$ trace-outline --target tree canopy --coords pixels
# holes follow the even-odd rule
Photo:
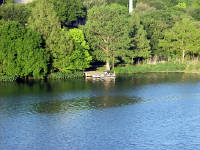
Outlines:
[[[166,51],[167,56],[170,57],[175,58],[173,57],[178,57],[182,59],[182,62],[184,62],[184,58],[189,54],[190,54],[193,56],[200,53],[200,31],[191,20],[187,19],[183,19],[182,21],[176,23],[170,30],[166,30],[164,34],[164,39],[163,39],[159,41],[159,45],[162,49]]]
[[[114,4],[106,6],[94,7],[90,10],[88,12],[88,20],[84,28],[86,36],[87,39],[93,50],[93,54],[97,60],[100,60],[106,62],[107,66],[106,70],[110,70],[110,63],[111,61],[114,67],[114,65],[115,60],[119,57],[123,57],[124,53],[128,48],[128,44],[130,40],[129,38],[128,25],[128,12],[126,8],[122,6],[115,4]]]
[[[128,61],[132,63],[132,64],[134,63],[134,59],[142,60],[150,57],[151,53],[150,48],[150,40],[147,39],[147,33],[144,29],[144,27],[141,23],[139,16],[135,13],[131,16],[129,24],[129,35],[131,40],[129,50],[127,53],[127,58],[128,56],[130,60]]]
[[[12,75],[18,77],[26,77],[31,76],[35,78],[42,78],[46,75],[47,71],[47,68],[48,56],[46,52],[42,47],[42,42],[41,35],[38,33],[29,29],[26,29],[21,25],[17,22],[12,21],[8,22],[1,21],[0,26],[0,63],[2,67],[3,72],[7,75]]]

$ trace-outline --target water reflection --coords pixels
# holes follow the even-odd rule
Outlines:
[[[150,73],[148,74],[136,74],[129,76],[118,76],[115,81],[99,81],[73,80],[67,81],[34,81],[26,83],[6,82],[0,83],[0,150],[43,150],[47,149],[60,150],[103,150],[101,149],[110,150],[133,150],[175,150],[190,149],[194,150],[199,149],[200,133],[200,128],[199,124],[200,120],[200,93],[200,76],[196,74],[168,73]]]
[[[55,80],[49,81],[35,81],[19,82],[0,82],[0,98],[3,96],[16,96],[33,94],[36,95],[40,95],[48,93],[59,93],[67,91],[74,91],[72,92],[84,90],[89,90],[90,86],[89,84],[85,84],[85,80],[83,79],[78,79],[76,80],[66,80],[68,81],[59,80],[53,81]]]
[[[120,96],[116,97],[112,96],[105,96],[101,97],[94,97],[83,99],[66,100],[62,101],[60,100],[49,102],[42,102],[34,104],[32,104],[32,109],[34,112],[31,112],[33,113],[35,112],[40,113],[57,113],[74,112],[78,110],[82,110],[87,109],[87,110],[94,109],[103,109],[107,108],[118,107],[126,105],[128,105],[140,102],[142,101],[142,99],[138,97],[132,97],[132,98],[124,96]]]
[[[120,76],[115,80],[86,80],[82,79],[78,80],[60,81],[33,81],[21,83],[13,82],[0,82],[0,115],[1,112],[9,114],[22,113],[51,113],[68,112],[80,110],[91,109],[101,109],[126,105],[133,104],[136,102],[141,102],[143,98],[143,100],[152,99],[152,98],[157,99],[166,99],[166,97],[174,97],[174,91],[177,95],[176,97],[185,93],[188,91],[192,92],[192,88],[185,86],[183,88],[179,87],[172,89],[174,83],[197,83],[200,81],[200,77],[196,74],[170,73],[150,73],[146,74],[136,74],[128,76]],[[150,86],[144,88],[145,85],[151,85],[154,84],[153,88]],[[162,88],[162,83],[165,83],[164,87]],[[166,83],[172,83],[172,85],[167,85]],[[154,90],[159,90],[159,93],[158,93]],[[196,85],[196,89],[200,86]],[[157,86],[155,84],[161,84]]]
[[[95,79],[96,78],[86,78],[85,82],[86,80],[86,83],[91,83],[95,84],[102,83],[105,87],[106,88],[114,87],[115,83],[115,78],[107,78],[103,79],[99,78]]]
[[[197,82],[200,80],[200,76],[196,74],[173,73],[145,73],[143,74],[135,74],[123,76],[119,76],[114,80],[106,80],[102,81],[88,80],[81,79],[77,80],[71,80],[65,81],[61,80],[55,81],[31,81],[22,83],[12,82],[0,82],[0,99],[2,99],[2,97],[9,97],[30,95],[39,96],[43,95],[47,96],[49,95],[51,96],[47,98],[49,98],[55,95],[57,96],[58,93],[67,93],[65,92],[71,93],[86,92],[93,91],[91,92],[106,90],[104,91],[109,91],[125,89],[130,88],[134,86],[139,86],[151,84],[162,83],[175,83],[179,82],[184,83],[189,82],[189,83],[193,82]]]

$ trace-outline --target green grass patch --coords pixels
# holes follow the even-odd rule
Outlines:
[[[106,70],[106,67],[104,66],[100,67],[99,67],[95,70],[98,71],[102,72]]]
[[[68,79],[72,79],[83,78],[84,77],[84,73],[83,72],[79,72],[69,73],[55,72],[57,73],[53,73],[48,76],[48,79],[56,80],[63,79],[63,80]]]
[[[137,73],[154,72],[175,72],[184,71],[186,67],[186,65],[185,64],[171,63],[167,62],[169,63],[164,63],[154,64],[156,65],[152,64],[146,64],[134,65],[130,65],[122,67],[117,67],[114,69],[116,73],[120,74],[129,73]]]
[[[192,73],[200,73],[200,64],[187,64],[185,70],[185,72]]]
[[[7,81],[12,82],[17,80],[17,77],[13,76],[4,75],[0,75],[0,81]]]

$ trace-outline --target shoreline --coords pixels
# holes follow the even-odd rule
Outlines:
[[[140,72],[126,73],[115,73],[118,74],[133,74],[146,73],[187,73],[190,74],[188,73],[195,74],[200,74],[200,72],[195,72],[181,71],[149,71],[147,72]]]
[[[46,81],[61,80],[71,80],[80,79],[84,79],[87,77],[82,77],[84,76],[78,78],[74,78],[76,77],[72,78],[60,79],[56,78],[52,79],[53,78],[49,79],[48,78],[44,79],[32,79],[34,78],[26,79],[3,79],[1,78],[5,76],[0,76],[0,82],[9,82],[24,81],[22,82],[27,81],[43,81],[41,80]],[[200,72],[196,72],[180,71],[151,71],[147,72],[141,72],[125,73],[116,73],[116,75],[129,75],[133,74],[131,75],[138,74],[153,73],[178,73],[193,74],[200,74]]]
[[[194,64],[189,64],[183,63],[185,64],[180,64],[172,62],[166,62],[168,63],[149,64],[128,65],[126,66],[118,66],[112,71],[115,71],[116,75],[126,75],[142,73],[179,73],[196,74],[200,74],[200,63]],[[0,78],[0,82],[11,82],[19,80],[23,81],[36,80],[64,80],[77,79],[81,79],[85,78],[84,72],[66,73],[56,72],[46,76],[46,78],[42,79],[35,79],[31,77],[24,78],[14,77],[15,76],[1,75]]]

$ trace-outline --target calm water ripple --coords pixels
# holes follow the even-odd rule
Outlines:
[[[119,77],[114,81],[92,81],[78,80],[62,81],[18,83],[0,83],[0,150],[97,150],[191,150],[196,150],[200,149],[200,76],[196,74],[164,73],[151,73],[149,74],[137,74],[130,76],[126,76]]]

